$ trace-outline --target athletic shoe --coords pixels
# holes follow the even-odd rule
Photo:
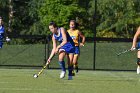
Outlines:
[[[66,72],[65,71],[61,71],[60,76],[61,79],[65,77]]]
[[[68,76],[68,80],[72,80],[72,76]]]
[[[140,67],[138,65],[137,70],[137,74],[140,74]]]

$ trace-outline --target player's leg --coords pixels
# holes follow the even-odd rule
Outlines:
[[[3,37],[0,33],[0,50],[2,48],[3,44],[2,39],[3,41]]]
[[[137,74],[140,74],[140,50],[138,50],[137,55],[137,66],[138,64],[137,69]]]
[[[60,48],[63,49],[64,49],[67,54],[68,68],[68,73],[69,71],[68,75],[68,79],[71,80],[72,78],[72,72],[73,68],[72,63],[73,65],[73,59],[75,48],[75,46],[74,46],[69,42],[67,43],[62,47]]]
[[[78,59],[80,55],[80,50],[79,46],[76,46],[75,48],[75,52],[73,60],[74,69],[76,70],[76,73],[78,73]]]
[[[79,55],[77,54],[75,54],[73,60],[73,66],[76,71],[77,74],[78,72],[78,61]]]
[[[140,74],[140,42],[138,42],[137,45],[137,50],[138,48],[137,55],[137,74]]]
[[[3,44],[2,40],[1,42],[0,40],[0,50],[2,48]]]
[[[65,76],[66,70],[65,65],[64,58],[66,54],[65,51],[59,51],[59,63],[61,70],[62,70],[60,74],[60,78],[64,78]]]
[[[71,53],[67,55],[68,65],[68,72],[69,70],[68,76],[68,80],[72,80],[72,75],[73,77],[72,73],[73,69],[73,58],[74,54]]]

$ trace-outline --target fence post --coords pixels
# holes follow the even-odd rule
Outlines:
[[[46,40],[48,44],[47,47],[47,59],[49,58],[50,52],[50,41],[51,35],[48,35],[47,38],[47,40]],[[49,64],[48,67],[49,69]],[[48,60],[46,60],[46,61],[47,61]]]
[[[93,70],[96,70],[96,65],[95,67],[96,63],[96,31],[97,33],[96,28],[96,19],[97,5],[97,0],[93,0],[95,1],[95,7],[93,19],[93,23],[94,27],[93,25],[94,29],[93,27],[94,33],[93,39],[94,45],[93,58]]]
[[[47,55],[46,51],[47,47],[47,37],[45,35],[44,40],[45,40],[44,44],[45,42],[45,46],[44,49],[45,47],[44,52],[45,52],[44,59],[44,64],[46,64],[47,59]]]

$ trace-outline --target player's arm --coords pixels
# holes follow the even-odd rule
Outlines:
[[[1,39],[5,38],[8,43],[10,40],[10,39],[7,35],[4,27],[3,25],[3,29],[4,30],[0,31],[0,36],[3,38]]]
[[[0,34],[3,38],[4,36],[4,34],[5,30],[3,26],[2,25],[3,29],[4,30],[0,31]]]
[[[59,43],[61,44],[57,46],[57,50],[58,49],[63,46],[67,43],[67,39],[66,32],[64,28],[61,28],[62,37],[63,39],[62,43]]]
[[[80,46],[84,46],[85,42],[85,37],[79,30],[79,33],[78,33],[80,37],[81,39],[82,37],[82,40],[80,44]]]
[[[137,31],[134,36],[132,45],[131,49],[137,48],[136,47],[137,40],[140,34],[140,26],[137,30]]]
[[[47,61],[47,63],[50,63],[51,60],[55,54],[55,52],[57,44],[55,39],[54,36],[52,36],[53,48],[49,57]]]

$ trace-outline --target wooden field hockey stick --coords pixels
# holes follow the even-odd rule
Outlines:
[[[42,67],[42,68],[38,73],[33,75],[34,78],[38,78],[40,74],[45,70],[43,69],[47,69],[45,68],[50,64],[47,63],[46,65]]]
[[[131,49],[125,50],[117,54],[117,56],[119,56],[126,53],[130,51],[133,51],[137,49],[138,48],[133,48],[135,49]]]

